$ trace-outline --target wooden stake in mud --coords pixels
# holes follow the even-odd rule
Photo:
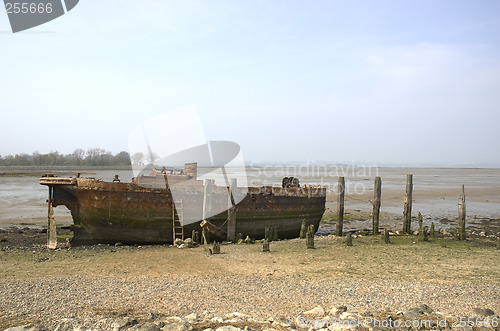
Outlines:
[[[430,236],[432,237],[435,237],[435,226],[433,221],[431,224],[430,232]]]
[[[220,254],[220,243],[216,242],[214,242],[213,247],[213,254]]]
[[[192,230],[192,239],[195,244],[199,244],[200,243],[199,232],[195,230]]]
[[[339,177],[338,184],[337,208],[337,218],[336,235],[338,236],[342,236],[343,234],[343,226],[344,208],[345,186],[345,181],[344,177]]]
[[[53,187],[49,187],[49,197],[47,201],[48,201],[48,215],[47,248],[50,249],[56,249],[57,247],[57,240],[56,225],[55,220],[53,216],[53,208],[52,204],[53,200]]]
[[[384,232],[384,242],[387,244],[391,243],[390,242],[390,238],[389,229],[385,229]]]
[[[314,249],[314,231],[315,233],[314,225],[312,224],[310,225],[309,225],[306,236],[306,244],[308,249]]]
[[[462,193],[460,196],[458,204],[458,222],[459,220],[458,239],[461,240],[465,240],[466,236],[466,230],[465,232],[466,224],[466,211],[465,196],[464,185],[462,185]]]
[[[381,198],[381,177],[376,177],[375,179],[374,186],[374,190],[373,215],[373,220],[372,218],[373,226],[373,235],[378,235],[379,233],[379,218],[380,214]]]
[[[306,221],[305,218],[302,222],[301,226],[300,235],[300,239],[304,239],[306,238],[307,228]]]
[[[351,232],[349,232],[346,237],[346,246],[353,246],[353,240]]]
[[[262,250],[264,252],[269,252],[270,250],[270,245],[268,240],[266,238],[263,243]]]
[[[426,225],[423,229],[422,235],[421,237],[422,241],[427,242],[429,241],[428,234],[428,228]]]
[[[423,230],[423,221],[422,216],[419,210],[418,215],[419,231],[419,235],[422,236]]]
[[[411,174],[407,174],[406,192],[404,200],[404,210],[403,229],[403,233],[410,234],[411,232],[411,222],[412,202],[413,180],[413,175]]]

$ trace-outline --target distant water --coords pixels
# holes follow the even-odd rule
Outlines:
[[[328,188],[327,208],[334,211],[336,204],[336,192],[338,177],[344,175],[346,182],[346,210],[353,209],[370,212],[373,195],[373,182],[376,175],[382,177],[382,211],[399,215],[402,214],[402,203],[405,191],[406,174],[414,174],[414,197],[413,210],[415,214],[419,211],[426,217],[456,217],[458,198],[461,191],[461,186],[465,185],[467,201],[467,212],[469,217],[500,218],[500,169],[471,169],[397,168],[358,167],[344,166],[314,167],[308,166],[274,166],[246,168],[246,172],[241,168],[227,168],[227,178],[237,178],[239,186],[258,186],[267,185],[280,186],[283,177],[293,176],[299,178],[301,184],[321,185]],[[35,177],[0,177],[0,227],[23,224],[30,225],[45,225],[47,216],[46,200],[48,195],[47,187],[38,184],[39,179]],[[123,182],[129,182],[133,176],[132,171],[97,170],[94,174],[81,175],[111,181],[117,173]],[[62,205],[54,209],[58,224],[71,224],[71,218],[68,210]],[[216,181],[218,185],[224,185],[223,175],[218,175]]]

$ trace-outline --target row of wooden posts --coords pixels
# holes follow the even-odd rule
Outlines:
[[[407,174],[406,191],[404,198],[403,225],[403,234],[412,234],[411,225],[413,190],[413,174]],[[374,183],[374,195],[372,215],[372,229],[373,235],[379,235],[380,212],[381,202],[381,192],[382,182],[381,177],[376,177]],[[344,205],[345,193],[345,178],[341,176],[338,181],[337,200],[337,221],[335,234],[338,236],[343,236]],[[462,185],[462,192],[459,198],[458,207],[458,239],[463,241],[466,237],[466,221],[465,190],[464,185]],[[305,239],[307,248],[314,248],[314,237],[315,229],[313,224],[307,226],[304,219],[300,233],[300,238]],[[434,237],[435,233],[434,222],[429,229],[423,226],[422,214],[418,211],[419,235],[423,241],[428,241],[429,236]],[[277,240],[277,233],[273,225],[265,228],[265,237],[263,243],[262,251],[269,251],[269,242]],[[200,239],[198,233],[193,230],[193,240],[209,243],[204,230]],[[385,243],[390,243],[389,229],[385,229],[383,236]],[[346,246],[352,246],[352,234],[348,232],[346,238]],[[220,246],[214,244],[213,253],[220,253]]]
[[[413,174],[407,174],[406,191],[404,199],[403,226],[403,234],[411,234],[412,232],[411,228],[413,184]],[[374,235],[379,234],[379,225],[381,201],[381,190],[382,182],[381,177],[376,177],[374,183],[374,195],[372,215],[372,231]],[[345,181],[344,177],[339,177],[338,183],[337,204],[337,213],[336,236],[343,236],[344,203],[345,193]],[[466,218],[465,193],[464,185],[462,185],[462,192],[459,199],[458,206],[459,211],[458,212],[458,237],[460,240],[464,240],[466,236],[465,232]],[[424,232],[422,225],[422,216],[419,211],[418,216],[420,233]],[[433,232],[433,223],[431,231]]]

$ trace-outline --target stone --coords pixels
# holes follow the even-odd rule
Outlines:
[[[232,315],[228,318],[233,317],[235,317],[241,319],[246,319],[250,317],[251,316],[242,313],[236,312],[234,312],[228,315]]]
[[[346,306],[339,306],[331,309],[329,313],[330,316],[338,316],[344,312],[348,311]]]
[[[74,327],[73,331],[91,331],[91,329],[84,326],[78,326]]]
[[[168,317],[164,318],[164,322],[169,323],[181,323],[183,322],[182,318],[181,318],[177,316],[170,316],[172,317]]]
[[[422,305],[418,306],[419,310],[421,313],[425,313],[428,314],[433,312],[433,309],[429,307],[429,306],[425,304],[420,304]]]
[[[280,317],[275,319],[274,318],[273,323],[274,323],[282,327],[287,328],[295,328],[295,326],[293,322],[288,319],[283,317]]]
[[[163,328],[162,330],[165,331],[189,331],[193,330],[192,326],[188,323],[186,322],[182,322],[184,323],[176,323],[166,324]]]
[[[73,327],[71,323],[65,321],[61,323],[56,327],[55,331],[73,331]]]
[[[218,316],[215,316],[211,319],[210,320],[211,322],[218,323],[222,323],[224,322],[223,318],[222,318]]]
[[[302,315],[309,316],[321,316],[321,317],[325,315],[325,311],[324,310],[321,306],[318,306],[310,310],[303,312]]]
[[[196,313],[192,313],[184,317],[185,320],[190,323],[197,322],[195,321],[199,318],[198,317]]]
[[[194,242],[192,238],[188,238],[184,240],[184,245],[188,247],[189,248],[193,248],[195,246]]]
[[[22,326],[12,327],[5,330],[6,331],[47,331],[49,330],[45,327],[40,325],[31,324],[27,324]]]
[[[491,316],[495,315],[494,311],[490,309],[477,308],[473,308],[472,310],[474,314],[484,317]]]
[[[161,331],[161,330],[160,326],[154,323],[150,322],[147,322],[143,323],[137,324],[126,330],[143,331]]]
[[[233,326],[231,325],[227,325],[220,327],[215,330],[217,331],[241,331],[241,329]]]
[[[127,317],[116,321],[111,325],[114,331],[119,331],[127,329],[132,326],[136,324],[137,324],[137,320],[131,317]]]
[[[350,312],[344,312],[339,315],[339,319],[344,320],[350,320],[357,319],[357,314]]]

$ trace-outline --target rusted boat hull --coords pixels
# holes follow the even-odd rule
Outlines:
[[[113,244],[119,242],[126,244],[164,244],[173,242],[173,218],[175,214],[174,206],[170,190],[143,186],[133,183],[112,183],[83,178],[76,178],[54,183],[50,178],[40,183],[53,189],[52,206],[65,205],[71,212],[74,223],[74,235],[72,245],[93,244]],[[317,230],[325,208],[325,188],[312,188],[250,187],[244,198],[236,206],[236,214],[235,231],[244,237],[249,236],[255,239],[264,238],[265,226],[274,225],[280,238],[294,238],[299,236],[301,226],[303,219],[308,224],[313,224]],[[190,214],[190,206],[201,206],[203,197],[203,186],[200,188],[191,188],[190,194],[184,195],[184,213]],[[225,211],[209,218],[211,223],[223,229],[227,226],[228,211]],[[184,237],[190,237],[193,230],[201,232],[200,221],[184,225]]]

